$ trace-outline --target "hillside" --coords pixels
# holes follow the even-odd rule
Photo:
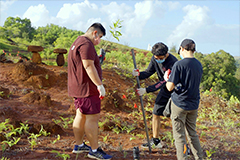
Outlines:
[[[63,159],[63,157],[69,155],[71,159],[76,159],[87,160],[85,153],[77,155],[71,153],[74,142],[73,134],[71,126],[74,115],[73,99],[67,95],[67,67],[61,67],[41,64],[36,65],[28,61],[27,62],[10,64],[4,63],[0,63],[0,86],[1,90],[0,111],[0,120],[1,124],[7,124],[5,130],[1,128],[1,141],[2,148],[1,153],[2,157],[10,158],[10,160],[19,159],[32,159],[36,160],[51,159]],[[135,94],[136,82],[134,78],[123,75],[123,70],[117,67],[107,68],[103,69],[103,80],[107,95],[102,101],[102,106],[101,119],[99,125],[99,134],[100,144],[105,151],[115,157],[113,159],[125,160],[133,159],[132,154],[133,147],[141,145],[146,139],[143,120],[141,112],[138,108],[134,108],[135,104],[140,107],[139,97]],[[206,158],[219,159],[237,159],[240,157],[239,134],[240,133],[239,104],[231,103],[206,94],[202,94],[198,120],[197,129]],[[165,147],[161,149],[154,149],[150,155],[147,150],[140,149],[140,159],[153,160],[161,159],[172,160],[176,159],[175,152],[171,130],[171,120],[162,116],[161,121],[161,138]],[[144,106],[146,111],[147,123],[150,136],[151,134],[151,119],[152,109],[156,93],[144,96]],[[22,132],[5,137],[14,130],[7,127],[12,125],[15,128],[22,128]],[[13,142],[13,137],[21,138],[15,145],[3,147],[3,144]],[[35,139],[28,137],[39,134],[41,132],[40,136]],[[147,85],[153,81],[142,81],[141,83]],[[42,125],[46,132],[40,130]],[[190,153],[190,159],[194,158]]]

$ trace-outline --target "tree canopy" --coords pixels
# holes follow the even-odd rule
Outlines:
[[[200,53],[195,53],[195,57],[202,63],[203,69],[203,75],[201,85],[201,90],[203,91],[212,89],[213,93],[226,99],[230,98],[231,95],[240,96],[239,91],[235,88],[238,88],[239,84],[239,80],[235,77],[235,75],[237,68],[235,64],[236,64],[236,62],[233,56],[226,52],[222,50],[217,51],[219,52],[204,55]]]
[[[30,41],[32,40],[35,33],[35,28],[32,27],[30,19],[24,18],[26,19],[22,19],[18,17],[14,18],[15,17],[8,17],[5,22],[3,27],[0,28],[0,31],[5,34],[0,36],[5,36],[7,38],[14,38],[18,37],[22,38],[27,39]]]

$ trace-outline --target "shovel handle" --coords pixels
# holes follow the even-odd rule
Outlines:
[[[149,151],[151,154],[151,149],[150,142],[149,138],[147,125],[146,120],[144,108],[142,96],[140,96],[141,107],[144,121],[146,134],[147,139],[148,143]],[[131,49],[132,55],[134,66],[135,69],[137,69],[135,57],[134,51],[135,50]],[[140,87],[140,83],[139,76],[136,77],[137,81],[137,85],[139,89]]]

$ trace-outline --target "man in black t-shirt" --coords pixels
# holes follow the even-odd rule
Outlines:
[[[165,84],[166,83],[163,77],[165,72],[169,69],[171,70],[173,65],[177,60],[177,58],[168,52],[168,47],[163,43],[159,42],[154,45],[152,49],[153,56],[152,57],[148,67],[145,71],[141,72],[139,72],[137,68],[133,70],[133,75],[135,76],[139,76],[139,79],[142,80],[148,78],[156,72],[159,80],[156,84],[149,86],[146,88],[141,88],[137,89],[137,93],[141,96],[146,93],[153,92],[158,90],[161,89],[158,94],[154,105],[152,123],[153,137],[150,141],[150,145],[155,147],[156,148],[162,148],[161,142],[159,138],[160,126],[160,116],[163,116],[163,112],[169,99],[171,95],[171,92],[170,92],[166,89]],[[144,148],[148,148],[148,143],[146,143],[141,146]]]
[[[166,87],[169,91],[173,91],[171,97],[172,101],[171,106],[171,114],[173,134],[175,140],[175,144],[177,151],[177,158],[180,160],[187,160],[187,147],[186,136],[185,131],[187,131],[188,140],[190,144],[191,150],[196,160],[202,160],[203,157],[199,139],[196,130],[196,122],[197,116],[200,97],[199,87],[203,71],[201,63],[195,58],[194,58],[193,54],[195,51],[195,42],[190,39],[186,39],[182,41],[178,54],[179,53],[182,60],[175,63],[172,69],[169,79],[168,80],[164,74],[164,77],[167,82]]]

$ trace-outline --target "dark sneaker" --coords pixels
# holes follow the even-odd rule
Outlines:
[[[163,147],[160,140],[158,139],[153,139],[153,137],[150,141],[150,144],[151,148],[154,148],[152,149],[157,148],[162,148]],[[143,144],[141,145],[143,149],[144,148],[149,148],[148,145],[148,143]]]
[[[109,160],[113,157],[107,154],[99,147],[97,150],[97,152],[92,152],[92,150],[89,152],[87,156],[90,158],[100,160]]]
[[[81,147],[80,147],[77,145],[75,145],[73,151],[71,152],[75,153],[78,153],[89,152],[91,149],[92,148],[84,143],[85,144]]]
[[[135,160],[139,160],[139,148],[138,147],[134,147],[133,150],[133,159]]]

